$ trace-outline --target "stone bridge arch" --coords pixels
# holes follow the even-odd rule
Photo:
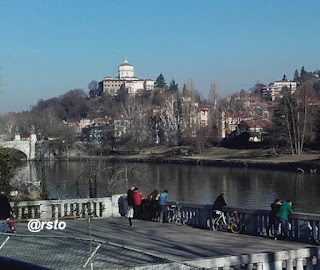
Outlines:
[[[36,156],[35,150],[36,151],[35,147],[37,139],[35,134],[31,134],[29,140],[21,140],[20,135],[16,133],[15,138],[13,141],[1,141],[0,143],[0,147],[2,148],[6,148],[15,149],[20,151],[26,155],[28,161],[29,160],[34,160]]]

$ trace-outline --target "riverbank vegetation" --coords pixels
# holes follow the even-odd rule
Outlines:
[[[196,88],[191,79],[180,88],[173,78],[168,86],[162,74],[157,78],[154,91],[146,91],[136,95],[130,95],[126,90],[121,88],[117,96],[110,96],[104,93],[89,95],[83,90],[77,89],[69,91],[63,95],[46,100],[41,100],[28,111],[17,113],[10,113],[0,116],[0,127],[3,139],[12,139],[16,129],[20,130],[21,139],[27,139],[32,125],[36,126],[38,140],[49,140],[50,157],[63,158],[70,155],[70,151],[78,151],[80,155],[113,155],[139,153],[148,147],[161,146],[173,149],[177,147],[192,148],[192,152],[200,154],[210,147],[223,147],[233,149],[268,149],[271,154],[290,153],[294,155],[313,150],[320,150],[320,119],[319,106],[320,88],[319,71],[307,72],[303,67],[300,73],[296,70],[294,74],[294,82],[298,84],[296,92],[287,87],[283,87],[281,93],[275,97],[265,95],[264,90],[268,86],[257,82],[254,89],[244,90],[222,99],[215,82],[211,84],[208,97],[203,97]],[[98,89],[92,89],[92,81],[89,85],[90,92]],[[281,82],[288,82],[285,75]]]

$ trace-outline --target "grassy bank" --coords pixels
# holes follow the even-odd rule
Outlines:
[[[192,150],[192,149],[176,147],[172,148],[164,147],[153,147],[144,149],[138,153],[133,154],[127,153],[122,155],[104,156],[103,158],[107,160],[117,162],[121,161],[134,162],[169,163],[202,165],[213,166],[230,166],[267,169],[271,169],[295,171],[299,173],[303,172],[308,173],[313,173],[320,172],[320,153],[303,153],[299,155],[283,154],[273,154],[270,150],[258,149],[252,149],[248,150],[244,149],[230,149],[219,147],[214,147],[202,150],[201,153]],[[69,160],[83,160],[94,157],[79,156],[70,157]]]

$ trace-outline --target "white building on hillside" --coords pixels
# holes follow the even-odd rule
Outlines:
[[[277,97],[281,98],[282,96],[281,92],[284,86],[291,90],[292,94],[293,93],[296,91],[297,87],[297,82],[292,81],[288,81],[285,75],[281,81],[276,81],[263,88],[263,95],[266,96],[270,96],[272,101],[274,101]]]
[[[114,78],[110,77],[105,77],[104,80],[99,83],[99,87],[103,93],[107,93],[112,96],[116,96],[120,88],[125,88],[129,94],[137,94],[143,91],[154,91],[154,81],[150,79],[140,79],[134,76],[134,66],[128,63],[126,58],[123,63],[118,66],[118,77]]]

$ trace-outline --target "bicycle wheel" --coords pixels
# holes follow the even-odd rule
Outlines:
[[[238,219],[236,219],[232,221],[230,228],[232,233],[233,233],[237,234],[241,232],[243,226],[242,222]]]
[[[173,212],[168,212],[166,216],[166,221],[169,223],[173,223],[174,221],[174,217],[172,213]]]
[[[222,230],[223,228],[223,220],[220,218],[216,218],[214,219],[213,220],[212,225],[212,229],[213,231]]]
[[[179,226],[183,225],[183,222],[181,217],[175,217],[174,220],[174,224]]]

